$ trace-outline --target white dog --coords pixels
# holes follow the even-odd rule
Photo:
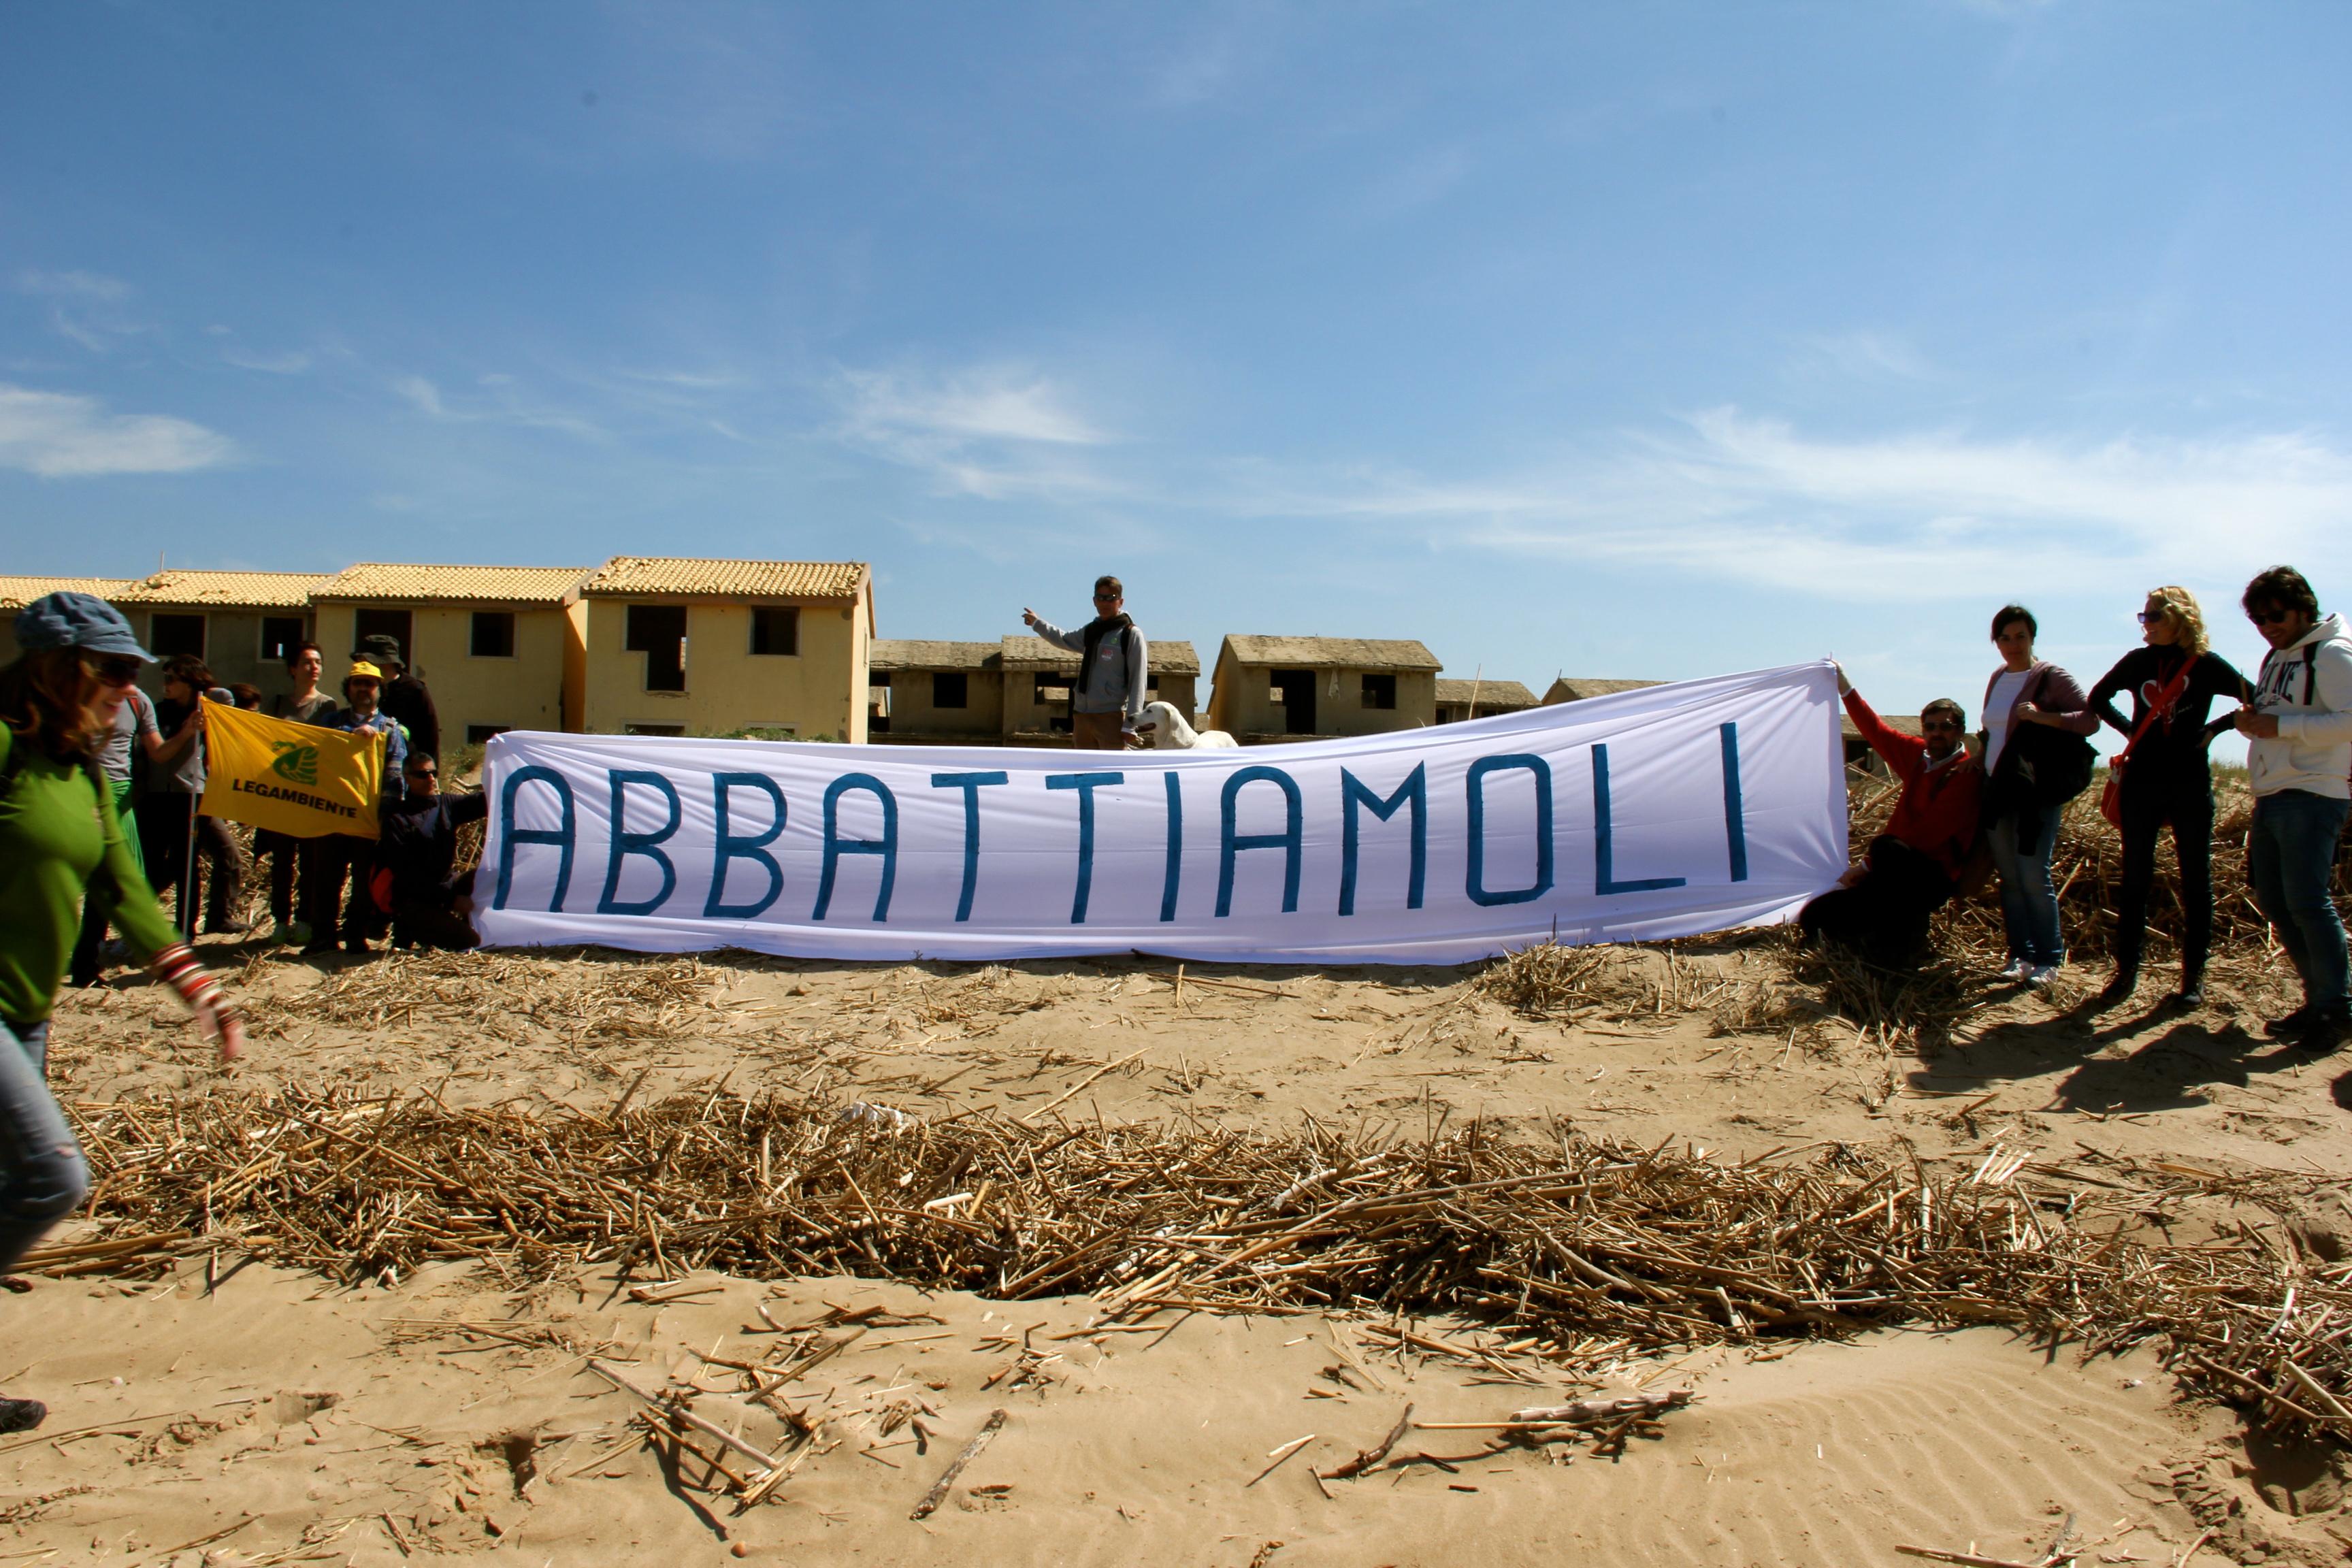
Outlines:
[[[1236,749],[1239,743],[1228,733],[1217,730],[1195,731],[1171,703],[1152,700],[1143,708],[1144,718],[1138,726],[1138,732],[1148,737],[1155,749]]]

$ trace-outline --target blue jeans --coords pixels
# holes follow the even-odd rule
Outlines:
[[[2306,1003],[2316,1007],[2342,1010],[2347,1003],[2347,934],[2329,891],[2336,850],[2352,803],[2298,790],[2285,790],[2256,799],[2248,843],[2248,870],[2254,899],[2304,984]]]
[[[24,1025],[0,1021],[0,1273],[6,1273],[58,1221],[81,1203],[89,1189],[88,1172],[77,1142],[60,1108],[45,1085],[45,1061],[48,1023]]]
[[[2039,965],[2058,966],[2065,961],[2057,900],[2050,870],[2060,812],[2057,806],[2021,803],[2006,813],[1989,831],[1988,843],[1999,876],[2009,956]]]

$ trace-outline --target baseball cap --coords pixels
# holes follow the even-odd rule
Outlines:
[[[152,661],[154,656],[140,646],[124,616],[113,605],[89,594],[61,590],[33,601],[18,613],[13,627],[19,648],[26,652],[69,647]]]

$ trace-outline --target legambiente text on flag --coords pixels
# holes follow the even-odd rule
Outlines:
[[[380,733],[331,730],[264,716],[208,700],[204,706],[208,772],[201,806],[202,813],[303,838],[338,833],[373,839],[379,835],[378,803],[385,745]]]
[[[491,805],[474,919],[489,944],[602,944],[641,951],[750,950],[816,958],[985,960],[1134,952],[1225,962],[1461,963],[1554,938],[1564,943],[1661,939],[1785,920],[1839,877],[1847,861],[1844,783],[1833,667],[1819,663],[1636,690],[1443,727],[1243,750],[1128,752],[833,744],[509,732],[489,742],[485,774]]]

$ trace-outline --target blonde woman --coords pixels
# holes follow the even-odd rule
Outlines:
[[[2179,901],[2184,914],[2181,985],[2169,1000],[2177,1006],[2200,1005],[2212,926],[2210,847],[2213,803],[2207,748],[2212,737],[2231,726],[2231,713],[2208,722],[2209,707],[2216,698],[2242,702],[2248,690],[2243,675],[2211,650],[2200,607],[2187,588],[2170,584],[2151,590],[2138,616],[2146,645],[2125,655],[2090,692],[2090,702],[2102,720],[2132,742],[2118,788],[2125,868],[2116,909],[2116,973],[2099,1000],[2106,1007],[2129,999],[2137,984],[2159,830],[2170,826],[2180,872]],[[2133,702],[2129,721],[2114,707],[2113,698],[2127,690]]]

